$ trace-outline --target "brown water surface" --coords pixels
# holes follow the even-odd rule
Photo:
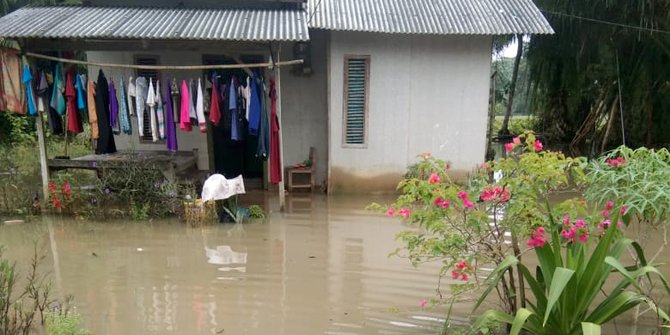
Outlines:
[[[445,313],[445,308],[420,308],[421,299],[434,296],[437,280],[438,264],[426,264],[415,270],[406,260],[387,256],[398,246],[393,236],[404,228],[399,222],[365,211],[364,207],[373,200],[390,202],[391,198],[373,199],[369,197],[335,197],[289,198],[289,212],[278,213],[275,199],[263,194],[251,196],[247,202],[260,203],[265,208],[275,209],[266,222],[240,225],[224,224],[191,229],[176,220],[154,221],[150,223],[124,222],[86,222],[47,217],[40,222],[0,227],[0,243],[7,247],[6,255],[24,265],[32,254],[32,240],[39,240],[47,257],[43,268],[52,270],[52,279],[59,295],[72,294],[85,326],[96,334],[434,334],[440,329]]]
[[[408,228],[399,222],[364,210],[365,206],[373,201],[390,204],[392,198],[361,196],[334,197],[316,196],[289,197],[287,213],[278,212],[277,198],[262,192],[242,196],[242,205],[255,204],[271,209],[266,222],[239,225],[218,224],[201,228],[191,228],[175,219],[149,222],[87,222],[58,218],[46,218],[38,222],[0,227],[0,244],[7,247],[6,255],[19,263],[23,272],[33,253],[33,241],[37,241],[46,255],[44,268],[49,270],[58,295],[72,294],[85,326],[96,335],[113,334],[393,334],[437,334],[442,326],[448,307],[420,307],[421,299],[435,297],[439,264],[424,264],[414,269],[407,260],[387,255],[400,245],[394,239],[397,232]],[[605,328],[605,334],[650,334],[655,328],[656,320],[652,313],[645,313],[638,328],[630,328],[631,316],[630,312]],[[457,324],[466,324],[472,308],[471,301],[454,305],[451,320]],[[662,235],[655,234],[643,239],[652,255],[662,242]],[[657,259],[657,263],[668,263],[670,249],[666,248]],[[661,270],[669,276],[668,266],[660,265]],[[605,288],[615,285],[616,281],[609,281]],[[661,288],[657,286],[658,297],[663,296]],[[532,266],[532,255],[525,262]]]

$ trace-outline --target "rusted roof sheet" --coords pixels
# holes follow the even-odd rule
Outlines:
[[[0,37],[11,38],[60,38],[83,39],[148,39],[171,40],[221,40],[244,41],[305,41],[309,40],[306,12],[301,9],[271,10],[259,9],[184,9],[125,7],[61,6],[26,6],[0,18]]]
[[[308,0],[308,11],[310,18],[309,27],[330,30],[409,34],[464,34],[497,35],[523,33],[528,34],[554,34],[553,29],[532,0]]]

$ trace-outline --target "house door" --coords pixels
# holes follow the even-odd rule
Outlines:
[[[220,101],[220,111],[222,116],[218,126],[208,123],[208,143],[210,155],[210,162],[214,172],[222,174],[227,178],[233,178],[241,174],[246,179],[260,179],[264,178],[263,169],[263,161],[256,157],[258,138],[248,134],[246,123],[237,129],[242,129],[238,140],[233,140],[231,132],[232,128],[232,118],[233,114],[229,108],[229,100]],[[210,70],[203,74],[209,82],[214,75],[220,83],[225,83],[228,90],[234,77],[239,83],[246,83],[247,73],[241,69],[227,70]],[[203,55],[203,64],[207,65],[222,64],[237,64],[234,60],[223,56],[213,55]],[[250,59],[243,57],[242,62],[261,62],[263,59]],[[211,97],[211,85],[206,85],[207,89]]]

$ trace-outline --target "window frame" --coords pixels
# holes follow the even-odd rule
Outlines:
[[[369,112],[369,106],[370,94],[369,90],[370,84],[371,62],[371,55],[363,55],[345,54],[343,62],[343,94],[342,133],[342,139],[341,144],[343,148],[347,148],[364,149],[368,148],[368,134]],[[348,64],[351,59],[363,60],[366,66],[365,71],[365,76],[364,91],[365,93],[363,115],[364,115],[363,138],[363,143],[347,143],[347,128],[348,106],[349,68]]]
[[[133,63],[136,65],[141,65],[139,62],[140,59],[145,59],[152,58],[156,60],[155,65],[161,65],[161,60],[159,54],[133,54]],[[139,136],[139,130],[138,133],[139,143],[144,144],[165,144],[167,139],[159,140],[154,142],[151,134],[148,135],[145,133],[144,137]],[[156,79],[157,81],[161,80],[161,73],[159,70],[155,70],[156,74]],[[135,75],[134,79],[140,77],[139,71],[147,71],[145,70],[136,69],[134,75]],[[151,119],[148,115],[146,119]],[[138,124],[138,127],[143,126]]]

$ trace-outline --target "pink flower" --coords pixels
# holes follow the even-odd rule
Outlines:
[[[468,266],[467,262],[464,260],[456,264],[456,269],[461,270],[463,270],[467,268]]]
[[[421,308],[423,308],[427,305],[427,301],[424,297],[424,299],[422,299],[420,304]]]
[[[435,184],[440,182],[440,178],[438,174],[434,173],[432,173],[429,178],[429,180],[428,180],[430,184]]]
[[[519,137],[515,137],[512,139],[512,143],[515,145],[520,145],[521,143],[521,141]]]
[[[582,219],[578,219],[577,221],[576,219],[574,226],[577,228],[581,228],[586,227],[586,224],[584,220]]]
[[[55,198],[52,200],[54,208],[59,209],[61,208],[61,204],[59,200]]]
[[[443,197],[438,197],[433,203],[435,205],[444,209],[449,207],[450,203],[448,200],[441,198]]]
[[[582,243],[586,243],[588,240],[588,234],[581,234],[579,237],[579,242]]]
[[[543,235],[544,235],[545,231],[543,227],[539,227],[534,231],[531,232],[531,238],[527,241],[527,245],[531,248],[539,247],[543,247],[546,242],[546,240]]]
[[[452,270],[452,278],[454,279],[458,279],[459,275],[459,272],[454,270],[453,272]]]
[[[70,198],[71,192],[71,187],[68,181],[65,181],[63,184],[63,192],[68,199]]]
[[[621,215],[625,215],[627,210],[627,208],[625,205],[621,207],[620,212]]]
[[[398,214],[406,219],[409,219],[410,215],[410,210],[406,208],[403,208],[398,211]]]
[[[515,147],[514,143],[507,143],[504,145],[505,147],[506,152],[511,152],[514,148]]]
[[[568,214],[565,214],[564,217],[564,225],[570,225],[570,218]]]
[[[611,210],[614,206],[614,202],[612,201],[607,201],[607,202],[605,206],[605,207],[607,210]]]
[[[623,222],[620,220],[618,220],[617,223],[617,228],[620,229],[622,228]]]
[[[468,280],[468,276],[467,273],[463,272],[462,274],[461,272],[461,279],[462,281],[466,281]]]
[[[603,210],[601,213],[603,217],[608,217],[610,213],[609,210]]]
[[[624,158],[620,156],[616,157],[618,158],[613,159],[611,158],[606,160],[607,164],[615,168],[619,167],[625,164],[626,162]]]
[[[394,207],[390,207],[386,213],[387,216],[392,217],[395,213],[396,211]]]
[[[481,200],[486,201],[490,201],[494,200],[496,195],[494,190],[492,188],[488,188],[483,190],[481,196],[480,195]]]
[[[543,149],[543,145],[540,140],[535,140],[535,142],[533,144],[535,151],[539,152],[540,151]]]
[[[459,194],[458,195],[461,199],[465,208],[474,208],[474,204],[469,200],[467,192],[461,191],[457,193]]]

